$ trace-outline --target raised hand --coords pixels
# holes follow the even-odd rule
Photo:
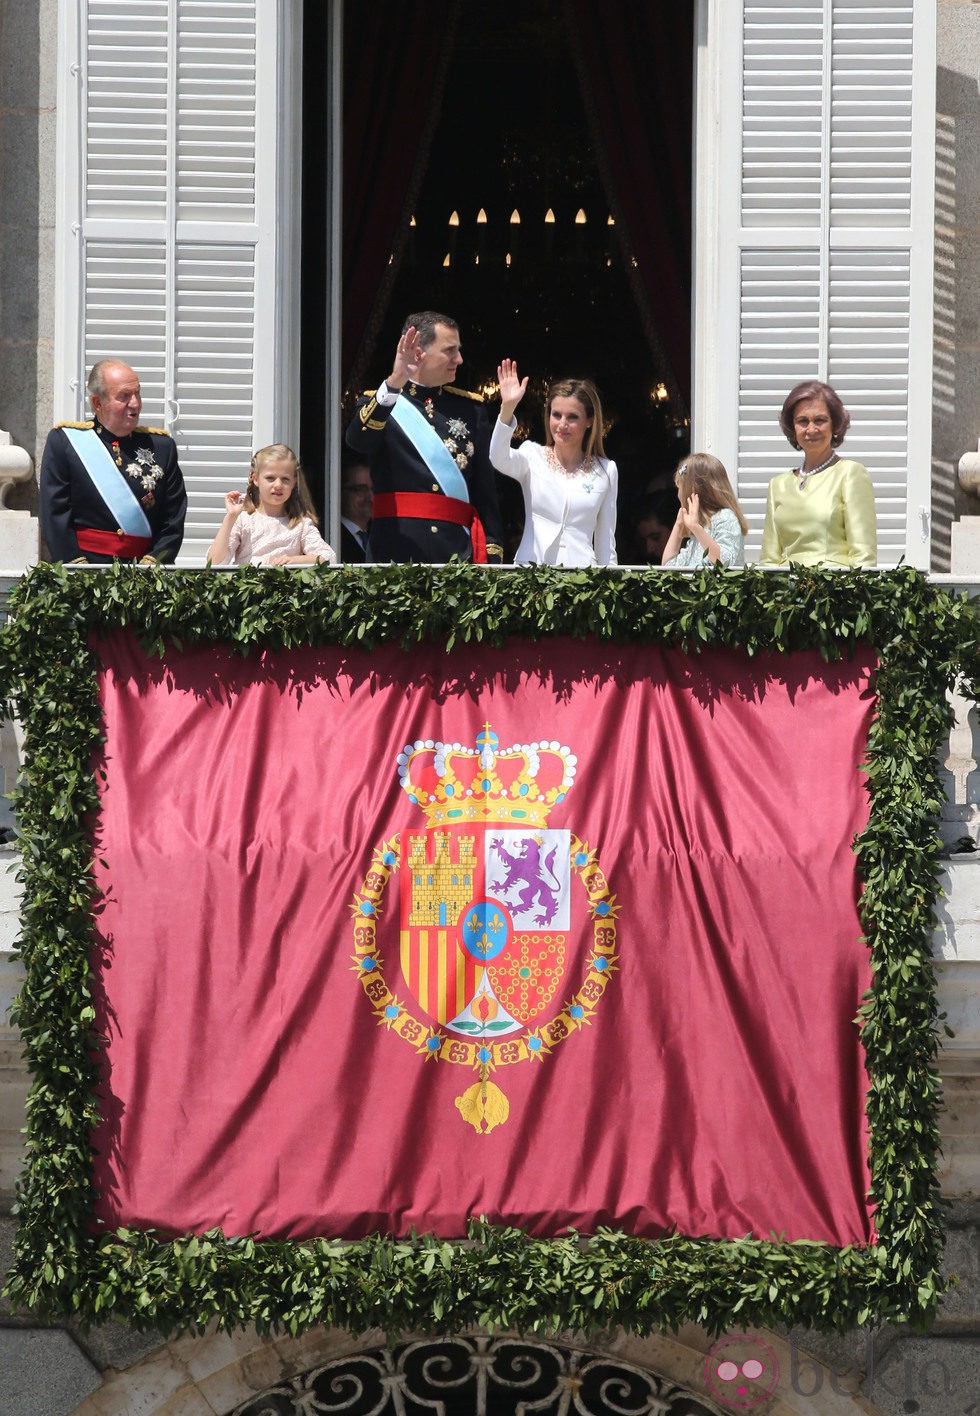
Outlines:
[[[688,499],[686,505],[681,508],[681,514],[686,532],[692,535],[701,525],[700,501],[698,493],[692,493]]]
[[[498,382],[502,406],[500,415],[502,422],[509,423],[517,406],[524,395],[529,381],[529,376],[525,376],[523,380],[519,378],[516,362],[509,359],[503,359],[498,367]]]
[[[232,530],[245,505],[245,497],[241,491],[228,491],[224,498],[225,516],[207,553],[207,563],[216,565],[225,563],[229,555],[229,547]]]
[[[399,339],[391,375],[386,380],[386,385],[394,391],[401,389],[405,382],[416,379],[424,359],[424,355],[418,330],[411,326]]]

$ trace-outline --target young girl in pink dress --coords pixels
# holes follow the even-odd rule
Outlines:
[[[225,516],[208,553],[208,560],[211,565],[252,563],[273,566],[314,564],[320,562],[337,564],[337,556],[319,533],[310,495],[295,453],[283,443],[261,448],[252,458],[248,485],[245,493],[231,491],[225,495]]]

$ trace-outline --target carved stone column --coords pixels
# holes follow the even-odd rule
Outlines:
[[[954,522],[951,528],[951,573],[958,575],[980,575],[980,516],[967,515]],[[980,443],[977,451],[963,454],[958,465],[958,478],[961,488],[980,499]]]
[[[37,562],[39,554],[39,520],[28,511],[7,508],[7,499],[14,484],[34,479],[33,461],[25,450],[13,444],[10,434],[0,428],[0,571],[21,573]]]

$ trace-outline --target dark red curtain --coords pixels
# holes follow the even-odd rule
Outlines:
[[[690,400],[691,163],[693,18],[689,4],[637,4],[622,0],[565,0],[583,91],[609,205],[616,216],[622,254],[652,349],[661,357],[675,405],[686,410]],[[388,0],[367,7],[347,5],[345,19],[344,100],[343,365],[345,388],[359,386],[397,272],[400,242],[428,160],[432,135],[440,113],[444,79],[453,48],[456,10],[450,0],[431,0],[421,25],[415,12]]]
[[[376,313],[383,314],[393,267],[388,263],[427,162],[433,127],[439,112],[443,79],[453,41],[456,10],[451,0],[429,0],[423,13],[391,0],[374,0],[368,5],[345,5],[344,60],[344,100],[343,291],[342,360],[345,388],[359,383]]]
[[[634,0],[566,0],[585,105],[591,122],[600,169],[627,261],[639,307],[652,347],[663,356],[672,377],[671,393],[686,409],[690,403],[691,371],[691,137],[693,126],[693,6],[686,3],[637,4]]]

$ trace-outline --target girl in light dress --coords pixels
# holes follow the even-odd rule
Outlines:
[[[209,564],[261,564],[269,566],[302,565],[324,562],[337,564],[337,555],[321,536],[309,492],[295,453],[284,444],[272,444],[257,451],[252,458],[246,493],[231,491],[225,495],[225,515],[208,553]]]
[[[744,565],[744,538],[748,525],[728,478],[724,465],[713,455],[693,452],[681,461],[674,475],[681,506],[663,554],[662,565],[666,568],[685,568],[717,563],[727,567]]]
[[[497,370],[502,406],[491,436],[490,459],[495,469],[521,483],[524,497],[525,523],[522,539],[514,558],[516,564],[544,564],[574,567],[616,564],[615,535],[618,479],[616,464],[604,457],[602,409],[596,387],[588,380],[564,380],[551,386],[547,393],[545,413],[546,445],[527,440],[515,448],[511,448],[515,411],[526,390],[529,378],[519,379],[516,363],[504,359]]]

